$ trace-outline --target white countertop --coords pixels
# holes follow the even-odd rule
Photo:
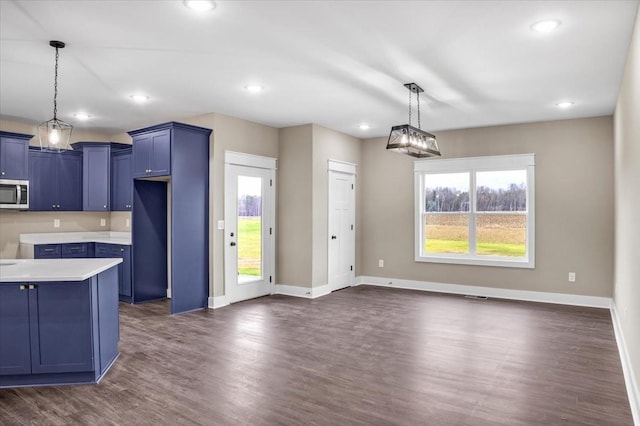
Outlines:
[[[48,244],[80,243],[87,242],[94,242],[125,245],[131,245],[131,232],[97,231],[99,232],[73,232],[51,233],[38,233],[20,234],[20,244],[27,244],[31,245]]]
[[[122,262],[122,259],[108,258],[84,258],[82,259],[0,259],[0,282],[36,282],[59,281],[83,281]]]

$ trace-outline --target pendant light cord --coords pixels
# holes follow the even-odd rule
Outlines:
[[[421,129],[420,111],[420,106],[419,93],[421,92],[417,91],[417,102],[418,120],[418,128]]]
[[[411,125],[411,121],[412,105],[412,93],[410,89],[409,90],[409,112],[409,123],[407,124]]]
[[[59,51],[58,47],[56,47],[55,64],[54,86],[54,106],[53,119],[57,121],[57,106],[58,84],[58,69]]]

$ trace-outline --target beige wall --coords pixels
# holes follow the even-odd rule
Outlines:
[[[13,258],[18,257],[19,237],[20,233],[61,232],[98,231],[110,230],[110,214],[97,212],[30,212],[0,211],[0,258]],[[1,119],[0,124],[0,130],[35,135],[37,131],[37,123],[22,121]],[[74,129],[71,138],[71,142],[84,141],[111,141],[109,135],[82,129]],[[61,223],[60,228],[53,228],[53,219],[60,219]],[[106,227],[100,227],[100,218],[106,219]],[[29,143],[37,146],[38,141],[35,136]]]
[[[313,205],[312,209],[313,239],[312,257],[313,261],[312,270],[312,286],[316,287],[328,284],[328,160],[334,160],[352,163],[360,168],[362,153],[362,141],[351,136],[314,124],[313,129],[313,145],[312,164],[313,176],[312,189]],[[355,271],[357,276],[359,267],[358,257],[360,250],[358,229],[356,229],[356,260]],[[356,215],[359,211],[359,180],[356,176]],[[362,222],[356,217],[356,225]]]
[[[210,145],[210,232],[214,238],[210,238],[210,296],[222,296],[224,292],[224,231],[216,229],[217,220],[224,220],[224,154],[226,150],[277,158],[278,154],[278,129],[221,114],[208,114],[179,121],[189,124],[213,129]]]
[[[312,169],[310,165],[312,161],[312,125],[304,125],[280,129],[277,180],[277,261],[276,280],[277,284],[304,287],[311,287],[312,279],[312,194],[310,190],[312,186]]]
[[[0,258],[20,258],[19,247],[19,235],[26,233],[78,232],[85,231],[103,231],[110,230],[110,212],[38,212],[0,211]],[[60,228],[53,228],[54,219],[60,219]],[[100,219],[105,219],[106,227],[100,226]]]
[[[535,153],[536,203],[536,269],[507,268],[414,262],[414,187],[412,158],[385,150],[386,139],[365,140],[363,154],[363,192],[362,275],[456,284],[607,297],[611,296],[613,269],[613,133],[611,117],[594,118],[438,132],[438,139],[444,158]],[[577,280],[574,284],[567,281],[568,272],[576,272]],[[384,268],[378,268],[378,259],[385,259]]]
[[[615,248],[615,274],[614,301],[620,320],[636,384],[640,387],[640,215],[640,121],[640,10],[636,18],[636,23],[617,103],[615,113],[615,205],[616,209]]]

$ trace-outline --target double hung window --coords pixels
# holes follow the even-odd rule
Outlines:
[[[530,268],[534,268],[534,154],[451,159],[423,160],[415,161],[415,207],[416,211],[415,228],[416,239],[415,254],[416,261]]]

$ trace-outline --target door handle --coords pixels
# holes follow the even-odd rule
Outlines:
[[[235,242],[231,242],[230,245],[231,246],[236,246],[236,243]]]
[[[337,236],[336,235],[332,235],[331,238],[333,240],[337,239]]]

